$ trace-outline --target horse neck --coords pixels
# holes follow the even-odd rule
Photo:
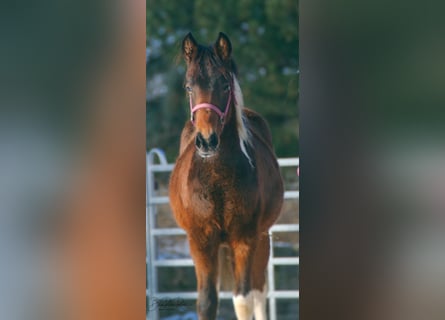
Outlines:
[[[225,142],[226,144],[231,145],[234,143],[238,143],[239,139],[239,136],[237,128],[238,128],[238,121],[236,111],[236,107],[233,97],[232,100],[230,107],[229,114],[228,114],[226,123],[224,125],[222,137],[223,139],[224,140],[220,142]]]
[[[232,156],[239,156],[246,159],[250,164],[250,166],[254,166],[253,165],[252,159],[248,152],[248,145],[250,145],[248,129],[246,128],[244,123],[242,123],[243,120],[242,115],[237,114],[237,108],[243,108],[235,105],[235,100],[231,105],[229,113],[228,121],[225,125],[221,139],[221,147],[225,152],[225,154],[229,154]],[[241,112],[243,110],[238,110]]]

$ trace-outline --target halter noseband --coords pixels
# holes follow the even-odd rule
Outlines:
[[[229,95],[226,107],[223,113],[217,106],[209,103],[203,103],[193,106],[192,97],[190,94],[190,103],[191,117],[191,121],[194,125],[194,113],[198,110],[204,108],[208,108],[216,112],[220,118],[222,124],[224,125],[224,123],[226,116],[227,116],[231,101],[231,90],[229,90]]]

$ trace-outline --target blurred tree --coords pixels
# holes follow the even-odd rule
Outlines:
[[[159,147],[165,150],[170,161],[174,160],[178,152],[180,132],[189,115],[188,105],[185,93],[182,87],[185,66],[180,55],[180,44],[186,33],[191,31],[200,43],[209,44],[214,42],[219,31],[223,31],[229,36],[232,42],[234,58],[239,68],[239,80],[244,96],[246,106],[258,111],[266,118],[271,128],[276,152],[279,157],[294,156],[299,155],[298,140],[299,123],[298,118],[299,66],[298,0],[228,0],[210,4],[204,0],[175,0],[160,2],[147,0],[147,148]]]

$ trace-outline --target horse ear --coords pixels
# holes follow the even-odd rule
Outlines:
[[[218,37],[214,45],[216,52],[221,59],[221,60],[225,62],[229,60],[231,57],[232,48],[231,43],[228,37],[228,36],[221,32],[220,32]]]
[[[184,58],[185,59],[187,63],[189,63],[195,59],[197,54],[198,45],[196,41],[192,35],[190,31],[185,37],[183,40],[182,45],[182,51]]]

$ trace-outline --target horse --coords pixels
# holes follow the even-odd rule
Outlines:
[[[182,41],[182,55],[187,65],[184,86],[189,100],[191,117],[185,124],[181,134],[179,153],[169,182],[169,194],[173,215],[178,225],[186,231],[197,279],[197,312],[200,320],[214,320],[218,309],[219,272],[222,268],[219,259],[224,259],[232,271],[233,279],[233,302],[236,316],[238,320],[266,319],[266,301],[267,295],[266,274],[270,249],[268,230],[278,218],[282,207],[284,190],[280,170],[273,147],[270,129],[264,118],[254,111],[244,107],[243,97],[237,78],[237,68],[232,55],[232,46],[228,36],[220,32],[214,45],[206,46],[197,43],[192,34],[188,33]],[[229,255],[220,255],[221,248],[227,248]]]

